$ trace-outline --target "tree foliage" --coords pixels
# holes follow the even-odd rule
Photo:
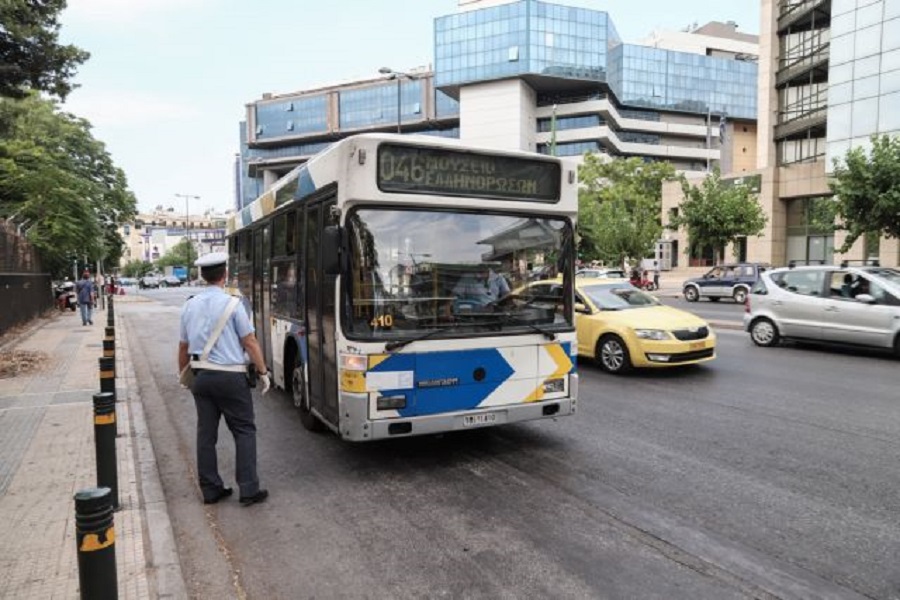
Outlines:
[[[153,271],[153,267],[152,263],[138,259],[133,259],[127,263],[122,267],[121,272],[122,276],[128,277],[139,278]]]
[[[38,248],[46,268],[53,273],[65,272],[73,258],[86,258],[91,262],[105,259],[111,264],[121,257],[123,242],[115,229],[135,215],[136,200],[128,189],[124,173],[114,165],[103,144],[92,137],[88,121],[57,111],[55,104],[32,94],[21,100],[0,99],[0,216],[15,216],[16,222],[23,224],[29,240]]]
[[[837,228],[848,231],[846,240],[839,252],[847,252],[857,239],[867,233],[874,233],[892,238],[900,238],[900,137],[884,135],[873,137],[871,150],[867,153],[861,146],[848,150],[842,161],[835,158],[833,176],[830,187],[835,196],[834,210]]]
[[[761,234],[767,222],[767,217],[750,188],[743,184],[734,184],[722,180],[720,172],[718,168],[705,178],[699,187],[690,183],[683,175],[680,181],[685,200],[680,204],[678,215],[672,218],[669,227],[673,229],[686,228],[690,245],[694,247],[713,247],[720,261],[724,259],[725,249],[728,244],[736,243],[742,237],[757,236]]]
[[[608,161],[596,154],[586,154],[584,163],[579,170],[579,179],[582,185],[579,191],[579,255],[586,259],[600,259],[609,264],[621,265],[625,260],[638,260],[650,254],[662,231],[660,220],[662,189],[662,183],[675,177],[674,167],[669,163],[647,163],[638,158],[618,158]]]
[[[77,67],[89,58],[88,53],[73,45],[59,45],[58,40],[59,26],[58,15],[66,6],[66,0],[3,0],[0,4],[0,74],[0,97],[24,98],[29,89],[45,92],[62,100],[76,87],[71,81],[75,74]]]
[[[168,266],[188,266],[193,264],[197,257],[192,245],[188,239],[184,238],[175,245],[156,261],[157,267],[161,269]]]

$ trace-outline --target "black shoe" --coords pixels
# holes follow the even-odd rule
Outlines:
[[[257,503],[262,503],[267,499],[269,494],[267,490],[261,488],[255,495],[247,497],[241,497],[239,501],[242,506],[250,506]]]
[[[233,494],[232,488],[222,488],[216,495],[210,498],[204,498],[204,504],[214,504],[223,499],[229,497]]]

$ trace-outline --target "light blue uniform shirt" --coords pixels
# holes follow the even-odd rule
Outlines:
[[[180,342],[188,342],[188,354],[201,355],[208,340],[232,296],[217,286],[213,286],[187,301],[183,307],[180,322]],[[211,350],[208,358],[209,362],[222,365],[242,365],[247,363],[240,340],[255,330],[241,301],[236,307],[218,339]]]

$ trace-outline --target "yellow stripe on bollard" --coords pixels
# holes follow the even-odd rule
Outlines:
[[[107,425],[116,423],[116,416],[114,412],[109,414],[101,415],[95,415],[94,420],[95,425]]]
[[[104,541],[101,542],[99,534],[86,534],[79,549],[80,552],[91,552],[101,550],[113,545],[115,541],[115,536],[114,527],[111,527],[104,532]]]
[[[105,371],[100,371],[100,378],[102,379],[115,378],[115,371],[113,370],[107,370]]]

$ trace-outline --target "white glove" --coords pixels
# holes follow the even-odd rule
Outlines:
[[[265,395],[271,388],[271,374],[267,371],[266,375],[260,375],[258,380],[260,394]]]

